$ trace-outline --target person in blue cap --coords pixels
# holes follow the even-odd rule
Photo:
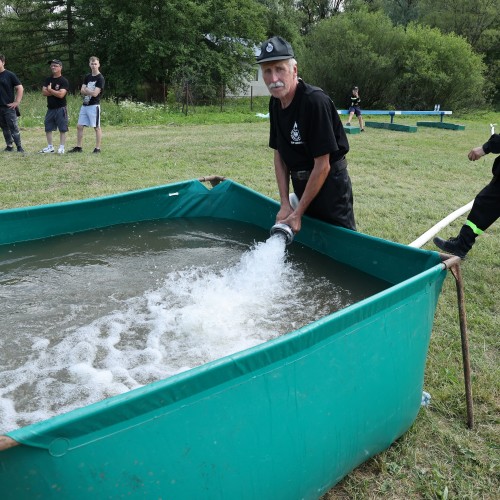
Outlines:
[[[322,89],[308,84],[298,77],[297,64],[292,47],[289,42],[277,35],[262,43],[261,50],[255,61],[261,66],[264,81],[271,95],[269,105],[270,127],[269,145],[274,151],[274,164],[281,205],[276,217],[276,222],[286,224],[296,233],[300,231],[304,214],[347,229],[356,230],[353,206],[352,188],[345,157],[349,150],[349,144],[341,121],[334,103]],[[293,207],[290,198],[290,179],[298,202]]]

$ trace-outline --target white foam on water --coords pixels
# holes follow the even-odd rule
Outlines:
[[[297,328],[330,312],[318,308],[307,292],[308,287],[322,286],[320,282],[305,284],[304,275],[287,260],[283,237],[276,235],[246,251],[236,265],[220,270],[196,266],[168,273],[163,281],[155,288],[121,302],[117,309],[83,326],[67,330],[61,340],[56,341],[40,336],[33,338],[27,362],[17,368],[0,372],[0,434],[130,390],[261,343]],[[305,321],[300,324],[291,319],[298,309]]]

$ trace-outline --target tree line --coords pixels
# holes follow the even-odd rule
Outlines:
[[[185,95],[187,86],[195,101],[212,102],[225,91],[237,95],[255,74],[255,50],[266,37],[278,34],[289,40],[296,49],[300,75],[306,80],[325,89],[342,108],[344,98],[354,83],[361,88],[364,107],[428,109],[438,103],[449,109],[477,108],[500,103],[500,0],[142,0],[102,0],[95,2],[80,0],[0,0],[0,51],[6,55],[7,67],[18,74],[27,89],[39,90],[43,79],[48,73],[47,61],[55,57],[63,61],[63,72],[76,91],[88,69],[88,57],[98,55],[107,81],[106,95],[162,102]]]

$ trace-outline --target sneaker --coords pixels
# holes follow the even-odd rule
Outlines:
[[[26,151],[20,146],[18,147],[17,148],[17,152],[19,153],[23,153]]]
[[[4,150],[4,152],[12,152],[13,150],[13,146],[6,146]]]
[[[464,259],[466,255],[468,250],[464,248],[462,243],[458,237],[454,237],[447,240],[445,240],[439,237],[434,237],[433,241],[436,246],[445,252],[452,254]]]
[[[99,148],[95,148],[93,151],[93,153],[101,153],[101,150]]]
[[[54,146],[48,146],[39,151],[39,153],[54,153],[55,151],[53,147]]]
[[[348,122],[344,125],[347,127],[350,127],[351,126],[350,122]]]
[[[59,148],[57,152],[59,154],[63,154],[65,153],[65,149],[60,147]]]
[[[366,130],[363,128],[361,128],[360,131],[363,132]]]
[[[74,147],[67,152],[69,153],[82,153],[82,149],[83,148],[75,146],[77,147]]]

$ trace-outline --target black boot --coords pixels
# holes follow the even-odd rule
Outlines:
[[[437,237],[433,239],[434,244],[443,251],[458,256],[463,260],[470,249],[471,249],[475,241],[476,235],[470,227],[465,224],[457,237],[453,237],[447,240]]]

